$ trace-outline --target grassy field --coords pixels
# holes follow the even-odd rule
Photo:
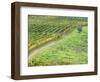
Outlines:
[[[32,46],[37,46],[43,41],[44,41],[49,38],[55,38],[59,35],[61,35],[61,36],[60,39],[56,40],[56,41],[53,45],[41,50],[37,53],[36,54],[34,53],[31,54],[31,57],[29,57],[28,64],[30,66],[44,66],[59,65],[63,65],[80,64],[84,64],[88,63],[87,50],[87,20],[83,18],[76,18],[71,19],[71,17],[70,17],[66,19],[66,17],[49,17],[39,17],[39,19],[40,20],[36,20],[37,19],[38,19],[38,16],[33,16],[29,18],[29,32],[28,36],[29,36],[28,46],[30,50]],[[79,32],[77,29],[77,27],[80,23],[82,26],[82,32]],[[71,28],[72,30],[71,32],[67,31],[62,36],[61,34],[65,31],[65,29],[66,27],[66,29]],[[55,32],[55,30],[57,30],[60,32]],[[64,30],[62,30],[63,28]],[[58,19],[60,20],[57,20]],[[70,27],[69,26],[70,24]],[[47,30],[48,29],[50,30]],[[67,33],[68,32],[70,33]]]
[[[86,64],[88,62],[87,58],[88,60],[87,55],[87,27],[85,27],[84,26],[83,31],[82,33],[78,33],[77,30],[75,30],[70,34],[66,35],[68,36],[64,35],[61,40],[57,41],[57,43],[52,46],[51,46],[48,48],[39,52],[38,54],[34,54],[33,52],[34,55],[33,56],[29,61],[29,66],[39,66],[43,65],[41,66],[50,65],[62,65],[77,64]]]

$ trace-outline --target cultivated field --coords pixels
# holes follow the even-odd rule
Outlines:
[[[28,42],[29,56],[28,65],[31,66],[41,66],[58,65],[62,65],[79,64],[86,64],[88,62],[87,53],[87,18],[83,17],[77,17],[55,16],[33,16],[29,15],[28,18]]]

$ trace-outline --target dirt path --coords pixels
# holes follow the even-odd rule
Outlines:
[[[55,44],[58,40],[54,40],[56,41],[52,41],[45,44],[44,45],[32,50],[29,54],[29,59],[33,57],[32,56],[45,49]]]

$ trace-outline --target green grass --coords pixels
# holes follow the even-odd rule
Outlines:
[[[33,53],[33,57],[32,55],[28,62],[28,65],[31,66],[43,66],[58,65],[64,65],[79,64],[84,64],[88,63],[87,50],[87,27],[83,27],[83,31],[79,33],[76,28],[75,30],[74,30],[70,33],[66,35],[63,35],[62,38],[57,41],[56,42],[55,44],[45,49],[40,51],[36,54]]]

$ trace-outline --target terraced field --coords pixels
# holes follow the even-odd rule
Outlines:
[[[77,64],[82,64],[87,63],[87,18],[83,17],[77,17],[55,16],[33,16],[29,15],[28,18],[28,40],[29,58],[28,65],[31,66],[38,66],[43,65],[41,66],[50,65],[60,65]],[[42,49],[36,53],[34,53],[34,48],[35,50],[38,46],[38,49],[42,44],[42,46],[48,42],[50,41],[55,41],[55,43],[53,45],[46,48]],[[82,32],[80,33],[78,29],[78,27],[82,27]],[[30,56],[30,53],[32,50],[33,52],[32,52]],[[75,51],[74,49],[75,47]],[[78,54],[78,58],[77,56]]]

